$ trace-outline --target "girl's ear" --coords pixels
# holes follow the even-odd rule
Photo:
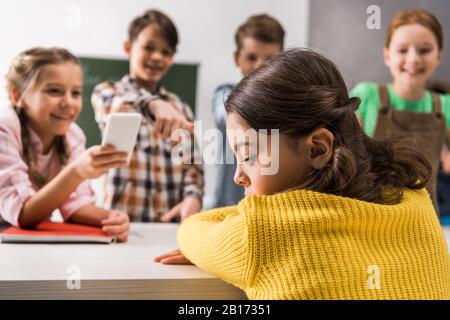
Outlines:
[[[239,52],[237,51],[235,51],[233,55],[234,60],[236,67],[239,67]]]
[[[385,47],[384,46],[383,51],[384,62],[387,67],[389,67],[389,57],[390,57],[389,53],[389,49]]]
[[[130,57],[132,44],[131,42],[127,40],[127,41],[124,42],[123,47],[124,50],[128,57]]]
[[[438,56],[437,65],[440,65],[442,60],[443,54],[442,55],[442,50],[439,50],[438,52]]]
[[[176,53],[172,54],[170,58],[167,58],[167,70],[173,65],[174,61],[174,58],[175,54]]]
[[[22,93],[15,87],[13,87],[9,89],[9,96],[14,106],[20,106],[22,97]]]
[[[334,141],[334,135],[328,130],[324,128],[319,128],[312,132],[309,137],[308,141],[310,145],[310,163],[312,167],[316,169],[320,169],[329,163],[332,158]]]

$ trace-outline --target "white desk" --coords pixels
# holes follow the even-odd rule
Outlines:
[[[109,245],[88,245],[0,244],[0,299],[14,299],[18,298],[43,299],[244,299],[245,295],[242,291],[202,271],[194,266],[168,266],[153,262],[153,257],[176,248],[176,224],[132,224],[129,242]],[[74,285],[73,274],[69,266],[78,266],[81,277],[81,289],[68,289],[67,283]],[[444,232],[450,248],[450,227],[445,227]]]
[[[163,265],[152,261],[155,256],[177,248],[176,235],[177,224],[137,224],[133,223],[128,242],[108,245],[98,244],[52,244],[0,244],[0,299],[14,299],[18,298],[43,299],[244,299],[245,295],[242,291],[204,272],[195,266]],[[73,279],[79,271],[81,289],[68,289],[68,285],[73,288],[78,283]],[[74,266],[79,269],[71,269],[70,266]]]

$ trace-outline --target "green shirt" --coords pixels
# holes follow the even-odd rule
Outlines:
[[[350,97],[358,97],[362,100],[357,112],[362,119],[363,129],[366,134],[372,137],[374,134],[377,122],[378,110],[380,104],[380,100],[377,83],[361,82],[354,87],[349,93]],[[387,89],[391,106],[396,110],[404,110],[420,112],[432,112],[432,98],[430,92],[426,91],[422,98],[416,101],[408,101],[398,96],[394,91],[391,84],[387,84]],[[450,94],[443,95],[440,95],[441,101],[442,111],[445,116],[447,127],[450,127]]]

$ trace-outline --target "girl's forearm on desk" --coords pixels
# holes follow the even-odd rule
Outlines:
[[[26,228],[34,227],[43,220],[50,216],[53,211],[62,205],[72,192],[75,191],[78,186],[83,180],[77,173],[74,166],[72,164],[68,164],[59,174],[50,181],[34,195],[25,202],[21,211],[19,218],[19,226]]]
[[[84,206],[75,212],[70,219],[70,221],[75,223],[95,226],[100,227],[102,226],[101,221],[107,218],[109,211],[95,206],[94,204],[89,204]]]

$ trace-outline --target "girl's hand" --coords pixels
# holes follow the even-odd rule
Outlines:
[[[174,217],[179,216],[181,217],[181,221],[191,215],[200,211],[202,206],[201,202],[197,197],[193,196],[187,196],[184,200],[174,207],[161,217],[161,222],[167,222],[171,221]]]
[[[110,145],[104,145],[102,146],[94,146],[86,150],[70,164],[74,166],[76,174],[82,179],[92,179],[100,177],[110,169],[120,167],[127,167],[127,153],[125,152],[116,151],[115,147]]]
[[[450,174],[450,151],[445,147],[444,147],[441,152],[441,165],[442,171],[446,174]]]
[[[180,250],[175,250],[170,252],[169,252],[159,256],[154,259],[155,262],[158,262],[164,264],[182,264],[186,265],[187,264],[192,264],[192,262],[185,257],[181,252]]]
[[[172,137],[173,132],[178,129],[186,129],[192,133],[193,133],[194,126],[193,122],[187,120],[184,114],[177,109],[170,103],[161,99],[157,99],[149,102],[148,106],[150,111],[155,117],[156,122],[155,125],[155,129],[161,134],[163,138],[167,139],[171,139],[172,143],[179,143],[179,137]]]
[[[110,210],[107,218],[101,221],[102,226],[102,231],[109,235],[114,235],[119,242],[126,242],[128,237],[130,223],[128,214],[124,212],[114,210]]]

